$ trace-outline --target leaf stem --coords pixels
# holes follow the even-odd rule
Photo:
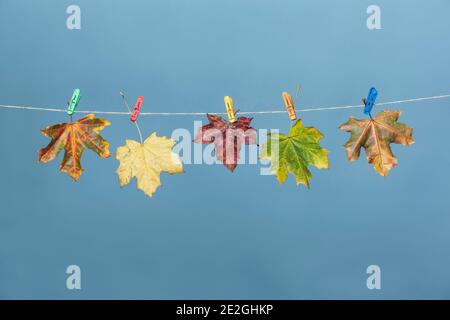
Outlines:
[[[122,96],[124,103],[124,104],[129,112],[131,116],[132,112],[127,101],[125,97],[125,94],[121,91],[118,93]],[[134,123],[135,123],[139,136],[141,144],[143,143],[143,139],[140,128],[136,120]]]
[[[73,121],[72,117],[72,114],[70,115],[69,116],[70,123],[71,125]],[[68,101],[67,104],[68,107],[70,105],[70,101]]]
[[[296,94],[295,103],[294,107],[295,105],[295,108],[298,108],[298,101],[301,88],[300,85],[297,85],[296,90]]]

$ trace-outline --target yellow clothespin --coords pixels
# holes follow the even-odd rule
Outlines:
[[[224,99],[224,101],[228,117],[230,123],[236,122],[235,121],[235,117],[233,101],[231,97],[227,96],[225,96]]]
[[[294,105],[292,98],[292,96],[287,92],[283,92],[282,95],[286,109],[291,120],[295,120],[296,119],[296,115]]]

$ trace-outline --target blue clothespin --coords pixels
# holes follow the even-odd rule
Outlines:
[[[377,92],[376,88],[372,87],[373,88],[370,88],[367,98],[368,99],[363,99],[363,102],[365,106],[364,109],[364,113],[370,116],[371,116],[371,111],[375,103],[375,101],[377,97],[378,92]]]
[[[68,104],[67,114],[71,116],[74,112],[81,98],[81,92],[78,88],[74,90],[72,97]]]

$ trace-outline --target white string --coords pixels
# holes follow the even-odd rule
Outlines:
[[[379,106],[394,105],[412,102],[443,99],[450,98],[450,93],[445,95],[441,95],[408,99],[395,101],[376,103],[375,106]],[[208,112],[142,112],[139,116],[203,116]],[[295,111],[300,113],[305,112],[323,111],[338,110],[356,108],[360,108],[364,106],[362,103],[358,105],[337,106],[331,107],[324,106],[322,107],[310,107],[302,109],[296,109]],[[66,112],[66,109],[39,107],[26,106],[8,105],[0,105],[0,108],[42,111],[53,112]],[[103,111],[78,110],[74,113],[87,114],[92,113],[96,114],[113,115],[129,115],[129,112]],[[271,111],[257,111],[239,112],[240,115],[263,114],[277,114],[286,113],[286,110],[275,110]],[[210,112],[211,114],[222,115],[226,115],[226,112]]]

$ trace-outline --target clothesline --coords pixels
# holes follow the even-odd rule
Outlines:
[[[226,112],[141,112],[139,116],[202,116],[208,113],[219,115],[226,115]],[[394,105],[422,101],[443,99],[450,98],[450,94],[441,95],[424,97],[393,101],[377,103],[374,106],[379,106]],[[326,111],[347,109],[356,108],[362,108],[364,104],[360,104],[356,105],[338,106],[309,107],[295,110],[300,113],[305,112]],[[38,107],[18,105],[0,105],[0,108],[9,109],[32,110],[36,111],[59,112],[66,112],[67,109],[56,108]],[[102,115],[125,115],[129,116],[130,112],[124,112],[92,110],[76,110],[75,113],[86,114],[92,113]],[[286,110],[280,109],[281,110],[257,111],[250,111],[238,112],[242,115],[263,114],[275,114],[286,113]]]

